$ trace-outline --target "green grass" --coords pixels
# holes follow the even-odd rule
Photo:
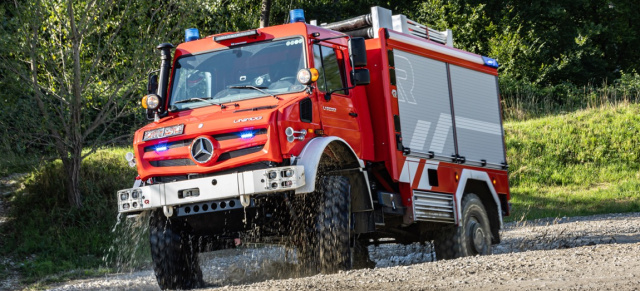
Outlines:
[[[18,156],[13,153],[7,152],[2,152],[0,155],[0,177],[4,177],[14,173],[28,173],[33,171],[38,168],[40,162],[40,158],[35,155],[30,155]]]
[[[640,105],[619,104],[523,121],[510,121],[505,123],[513,210],[509,220],[619,212],[640,211]],[[149,253],[147,239],[144,229],[127,220],[115,227],[117,218],[115,191],[130,186],[137,172],[127,166],[123,157],[128,148],[110,148],[101,150],[84,161],[81,184],[85,207],[81,209],[70,208],[67,200],[60,161],[48,162],[34,170],[26,182],[25,189],[13,196],[12,220],[1,230],[5,243],[0,253],[11,256],[21,265],[20,270],[28,283],[35,282],[34,288],[49,282],[135,268],[147,264]],[[35,163],[16,158],[7,173],[33,168]],[[121,246],[136,246],[131,248]]]
[[[83,161],[80,187],[84,204],[83,208],[73,208],[69,206],[66,194],[66,188],[62,174],[62,165],[59,160],[47,163],[31,173],[25,182],[25,188],[12,197],[11,219],[2,229],[4,242],[0,253],[13,257],[20,265],[20,271],[27,282],[32,282],[53,274],[59,274],[74,270],[101,267],[112,267],[118,259],[113,256],[105,259],[110,247],[119,236],[119,231],[112,232],[117,219],[116,190],[131,186],[136,175],[135,170],[127,166],[123,155],[131,149],[121,148],[113,148],[106,150],[100,150]],[[68,274],[75,277],[78,272]],[[66,278],[64,274],[57,277]]]
[[[602,213],[640,211],[640,109],[640,105],[621,105],[609,106],[524,121],[509,122],[505,123],[507,155],[510,166],[510,178],[513,212],[511,220],[523,217],[527,219],[546,217],[588,215]]]

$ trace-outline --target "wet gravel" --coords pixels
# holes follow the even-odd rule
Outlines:
[[[625,213],[516,222],[506,224],[501,234],[502,243],[494,247],[492,256],[470,257],[446,261],[435,261],[430,245],[413,244],[408,246],[388,244],[370,248],[370,256],[376,263],[376,268],[355,270],[328,275],[307,276],[297,271],[295,255],[291,250],[275,246],[253,246],[204,254],[200,255],[204,278],[208,285],[205,289],[279,290],[388,290],[392,289],[415,290],[472,290],[485,289],[510,290],[638,290],[640,286],[640,213]],[[159,290],[152,270],[107,276],[67,282],[51,286],[51,290]]]

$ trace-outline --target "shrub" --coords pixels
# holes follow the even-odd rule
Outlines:
[[[11,255],[22,261],[21,270],[27,279],[35,279],[43,276],[73,269],[103,266],[112,267],[117,258],[104,256],[109,252],[109,248],[120,234],[117,230],[123,231],[123,226],[116,227],[117,216],[116,191],[123,188],[131,187],[136,171],[128,166],[123,158],[127,149],[102,149],[83,160],[80,186],[84,204],[83,208],[71,208],[67,199],[65,185],[62,173],[62,163],[58,160],[44,164],[26,180],[24,190],[14,195],[10,214],[12,218],[2,230],[6,235],[6,242],[0,251],[5,255]]]

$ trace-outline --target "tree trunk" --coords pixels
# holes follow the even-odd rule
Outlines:
[[[82,159],[82,148],[81,145],[79,149],[71,149],[68,157],[63,159],[63,165],[65,169],[66,176],[67,192],[67,197],[69,202],[71,206],[79,208],[83,206],[82,198],[79,186],[80,175]]]
[[[69,147],[70,160],[67,169],[67,178],[69,187],[68,192],[68,198],[71,205],[78,208],[82,207],[81,193],[79,187],[80,171],[82,159],[83,137],[82,131],[83,97],[82,78],[80,50],[83,36],[79,33],[75,19],[75,12],[71,1],[67,1],[67,9],[70,29],[69,34],[72,45],[72,52],[73,78],[69,88],[71,93],[70,100],[69,109],[71,117],[70,123],[72,127],[69,138],[72,144]]]
[[[262,0],[261,6],[260,23],[260,28],[265,28],[263,27],[269,26],[269,18],[270,12],[271,0]]]

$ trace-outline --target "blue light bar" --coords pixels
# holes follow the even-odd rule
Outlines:
[[[155,148],[155,151],[158,152],[162,152],[167,150],[168,148],[167,146],[163,144],[164,145],[160,145]]]
[[[289,19],[290,17],[290,23],[299,22],[305,22],[305,18],[303,9],[294,9],[290,11]]]
[[[254,136],[253,132],[243,132],[245,133],[241,133],[241,139],[249,139],[253,137]]]
[[[214,37],[214,41],[217,42],[232,39],[243,37],[252,36],[258,36],[259,32],[256,30],[248,30],[250,31],[246,31],[218,36]]]
[[[185,42],[188,42],[193,40],[197,40],[200,38],[199,34],[199,30],[196,28],[188,28],[190,29],[185,29]]]
[[[482,57],[485,65],[494,68],[498,68],[499,66],[498,62],[495,59],[483,56]]]

